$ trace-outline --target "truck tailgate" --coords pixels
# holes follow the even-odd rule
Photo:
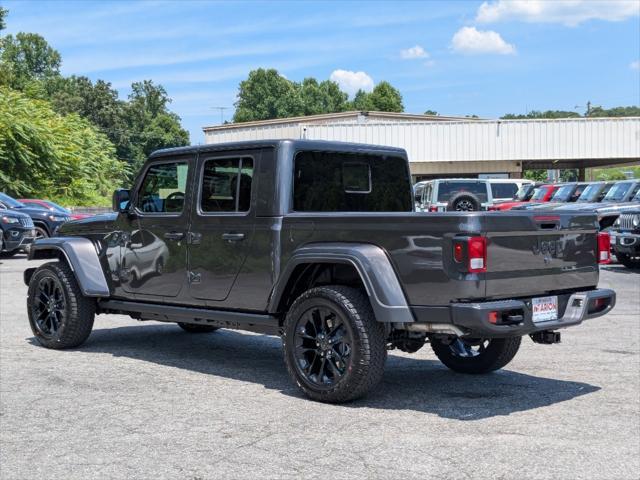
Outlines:
[[[487,251],[486,296],[490,298],[503,298],[525,294],[532,295],[543,294],[547,292],[596,286],[598,280],[597,253],[597,232],[593,214],[555,213],[538,212],[528,217],[513,217],[513,221],[508,223],[487,221]]]

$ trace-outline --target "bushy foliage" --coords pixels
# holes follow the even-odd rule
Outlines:
[[[300,83],[291,81],[281,75],[274,69],[257,69],[250,72],[247,79],[240,82],[234,122],[243,122],[347,111],[354,110],[400,112],[404,109],[400,92],[387,82],[381,82],[369,93],[359,90],[352,101],[348,101],[348,95],[340,89],[337,83],[329,80],[319,82],[313,77],[306,78]]]
[[[15,196],[28,196],[51,199],[66,204],[73,203],[78,205],[102,203],[123,180],[126,174],[126,166],[116,158],[114,147],[107,137],[88,121],[76,114],[62,115],[55,113],[47,102],[31,98],[5,86],[0,86],[0,190]]]

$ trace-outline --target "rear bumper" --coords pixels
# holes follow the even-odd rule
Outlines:
[[[465,336],[472,337],[496,338],[522,336],[540,331],[561,329],[580,324],[585,320],[595,318],[606,314],[614,308],[616,300],[616,295],[614,291],[609,289],[597,289],[567,294],[558,295],[558,319],[539,322],[533,322],[532,303],[531,299],[506,300],[470,303],[454,303],[447,307],[438,307],[437,320],[429,315],[425,315],[430,309],[413,310],[417,318],[417,323],[426,322],[438,324],[438,331],[446,333],[446,325],[450,324],[457,330],[463,332]],[[506,324],[496,324],[489,321],[491,316],[504,320]]]

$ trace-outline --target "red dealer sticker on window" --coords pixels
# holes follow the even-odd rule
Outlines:
[[[535,323],[548,321],[557,319],[557,307],[558,303],[557,296],[551,296],[532,299],[533,321]]]

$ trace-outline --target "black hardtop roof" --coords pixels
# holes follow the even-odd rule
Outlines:
[[[397,154],[406,155],[406,151],[401,148],[377,145],[364,144],[321,140],[269,139],[271,140],[258,140],[235,142],[188,146],[164,149],[153,152],[149,158],[155,158],[173,155],[177,155],[229,150],[258,148],[263,147],[272,147],[277,148],[284,144],[288,144],[297,150],[319,150],[338,151],[348,153],[356,153],[367,151],[387,152]]]

